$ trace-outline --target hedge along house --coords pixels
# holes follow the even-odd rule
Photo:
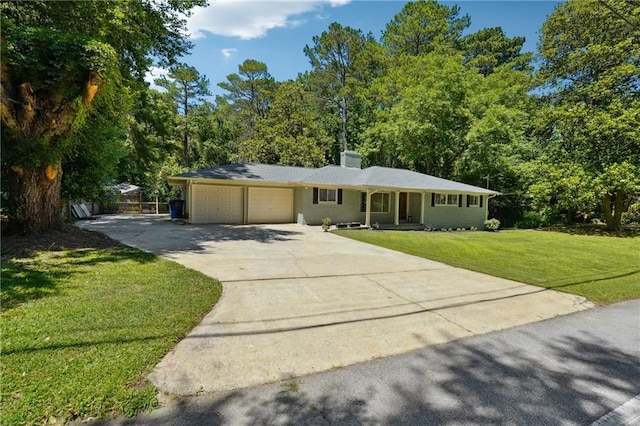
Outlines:
[[[500,194],[498,192],[406,170],[381,167],[360,168],[360,154],[348,151],[341,153],[341,166],[326,166],[318,169],[249,163],[232,164],[175,175],[168,179],[170,184],[182,186],[188,220],[194,224],[216,223],[224,224],[278,223],[320,224],[323,218],[329,217],[333,223],[347,222],[395,224],[412,222],[429,225],[434,228],[483,227],[487,216],[488,199]]]

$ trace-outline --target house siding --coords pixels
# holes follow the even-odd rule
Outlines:
[[[348,222],[364,222],[365,214],[360,212],[360,191],[354,190],[343,189],[342,194],[342,204],[313,204],[313,187],[296,188],[294,204],[296,219],[299,213],[303,213],[306,224],[311,225],[320,225],[323,218],[329,217],[333,223]]]
[[[483,207],[474,206],[466,207],[466,195],[463,195],[463,200],[462,207],[454,206],[431,206],[431,192],[425,198],[425,214],[424,223],[436,229],[445,228],[467,228],[474,226],[480,229],[484,229],[485,212],[487,200],[485,196],[483,202]]]

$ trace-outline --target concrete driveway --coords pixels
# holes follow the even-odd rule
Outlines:
[[[173,222],[166,216],[104,216],[99,220],[81,223],[82,227],[102,232],[126,244],[152,252],[223,281],[223,294],[213,310],[155,368],[149,378],[163,393],[189,396],[201,392],[218,392],[277,381],[396,354],[457,339],[512,327],[587,309],[593,305],[583,298],[477,273],[324,233],[320,228],[295,225],[190,225]]]

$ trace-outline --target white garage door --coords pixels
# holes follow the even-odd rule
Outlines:
[[[249,188],[248,203],[248,223],[283,223],[292,222],[293,210],[293,189],[279,188]]]
[[[193,185],[192,191],[193,201],[192,206],[193,210],[191,220],[192,223],[243,223],[243,188],[239,187],[218,186],[208,185]]]

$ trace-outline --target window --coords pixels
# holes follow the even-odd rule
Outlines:
[[[461,206],[459,204],[462,200],[460,195],[456,194],[446,194],[434,193],[432,200],[432,206]]]
[[[390,193],[375,193],[371,195],[371,213],[389,213],[390,209]],[[361,194],[360,212],[366,212],[366,205],[367,195],[364,191]]]
[[[322,203],[336,203],[337,201],[337,190],[335,189],[319,189],[319,202]]]
[[[435,194],[435,205],[446,205],[447,203],[447,198],[446,194]]]
[[[480,197],[477,195],[468,195],[468,206],[479,206],[480,203],[479,200]]]

